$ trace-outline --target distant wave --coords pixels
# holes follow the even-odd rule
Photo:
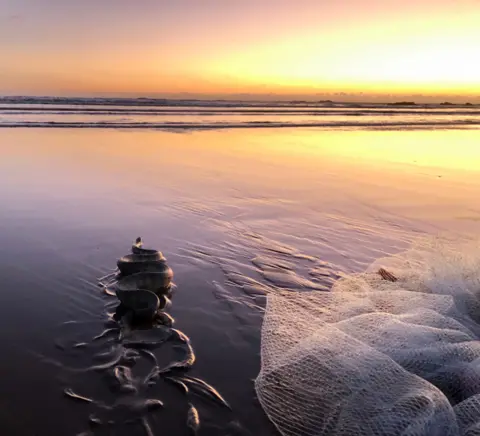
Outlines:
[[[373,129],[427,129],[450,128],[480,128],[480,119],[463,119],[465,120],[441,121],[416,121],[412,122],[402,121],[397,122],[393,121],[389,122],[344,122],[288,122],[284,123],[280,122],[271,122],[267,121],[243,122],[234,123],[230,122],[204,123],[179,123],[167,122],[163,123],[135,122],[60,122],[56,121],[46,122],[33,122],[29,121],[9,122],[4,122],[0,121],[0,128],[92,128],[115,129],[161,129],[194,130],[217,129],[240,128],[350,128]]]
[[[209,100],[187,99],[169,99],[147,98],[78,98],[56,97],[30,97],[15,96],[11,97],[0,97],[0,104],[12,103],[13,104],[42,104],[47,105],[51,104],[56,105],[62,104],[67,105],[87,105],[91,106],[100,105],[129,106],[187,106],[210,107],[249,107],[264,106],[279,107],[304,106],[316,107],[336,105],[336,104],[343,105],[344,103],[336,103],[332,101],[319,101],[315,102],[299,101],[255,101],[233,100]],[[349,102],[344,105],[350,105]]]
[[[438,106],[410,106],[342,104],[332,102],[309,104],[298,102],[288,104],[281,102],[270,104],[263,102],[250,102],[200,101],[193,104],[191,100],[176,101],[173,106],[170,101],[149,100],[103,99],[34,99],[28,98],[0,99],[0,128],[40,127],[45,128],[111,128],[134,129],[174,129],[178,130],[197,129],[256,128],[346,128],[369,129],[401,129],[476,128],[480,123],[480,107]]]
[[[480,109],[459,109],[455,110],[449,109],[427,109],[377,108],[330,108],[326,109],[304,108],[273,108],[269,107],[255,108],[202,108],[192,107],[174,108],[170,107],[159,109],[128,107],[130,108],[119,108],[115,107],[107,109],[103,108],[68,107],[64,108],[52,107],[41,107],[5,106],[0,106],[0,115],[42,114],[61,115],[73,114],[82,115],[105,115],[128,114],[161,115],[271,115],[298,115],[321,116],[349,116],[382,115],[394,116],[411,115],[440,115],[463,116],[480,116]]]
[[[329,100],[309,101],[298,100],[282,101],[270,101],[260,100],[256,101],[236,100],[163,99],[157,98],[113,98],[97,97],[91,98],[51,97],[5,96],[0,98],[0,104],[36,104],[47,105],[84,105],[93,106],[102,105],[125,106],[155,106],[160,107],[164,106],[177,107],[187,106],[206,107],[306,107],[392,107],[400,109],[407,107],[423,108],[460,107],[475,107],[480,108],[480,105],[465,104],[465,105],[448,103],[436,104],[416,104],[412,102],[384,103],[361,103],[341,102]]]

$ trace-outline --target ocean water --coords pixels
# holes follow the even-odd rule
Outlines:
[[[356,107],[302,108],[279,105],[267,108],[253,105],[221,108],[218,103],[208,106],[115,106],[103,105],[3,103],[0,118],[0,216],[1,276],[0,307],[2,355],[0,362],[0,428],[3,434],[27,435],[128,434],[190,434],[186,424],[189,402],[199,410],[201,425],[198,435],[277,435],[256,399],[253,382],[260,369],[260,336],[266,289],[324,292],[341,276],[364,271],[375,259],[403,251],[420,237],[442,234],[460,238],[478,235],[480,228],[480,133],[476,128],[476,108],[428,108]],[[176,290],[169,311],[176,321],[174,326],[189,337],[197,358],[189,374],[212,384],[230,405],[232,410],[193,394],[186,395],[163,379],[149,389],[141,383],[154,365],[147,354],[127,360],[136,393],[119,390],[111,376],[117,355],[127,351],[113,334],[94,340],[108,325],[118,302],[98,287],[98,278],[110,273],[138,235],[149,245],[162,250],[175,274]],[[161,332],[155,331],[157,343],[151,351],[161,366],[179,357],[175,348],[161,342]],[[145,411],[147,399],[160,399],[165,405],[160,411]],[[77,401],[64,395],[66,388],[93,401]],[[101,426],[89,421],[89,416],[102,420]]]
[[[328,103],[242,102],[173,100],[83,99],[46,99],[5,98],[0,100],[0,127],[100,127],[186,129],[276,127],[359,128],[393,129],[420,128],[478,128],[480,121],[480,106],[432,105],[376,105],[368,104]]]

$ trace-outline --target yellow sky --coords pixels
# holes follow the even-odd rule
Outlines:
[[[480,90],[480,0],[382,0],[339,0],[335,2],[320,0],[274,0],[231,2],[216,0],[193,1],[141,0],[134,4],[125,0],[97,2],[90,0],[80,3],[69,0],[0,0],[0,50],[3,54],[0,69],[0,93],[51,94],[120,93],[162,95],[186,93],[201,95],[224,96],[232,94],[275,95],[302,98],[337,96],[356,99],[382,98],[393,99],[422,94],[426,99],[479,100]]]

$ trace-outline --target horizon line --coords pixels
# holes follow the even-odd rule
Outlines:
[[[457,103],[443,99],[439,99],[438,102],[418,102],[414,100],[406,99],[401,99],[389,101],[378,100],[374,101],[370,100],[359,100],[355,101],[337,100],[329,98],[321,98],[317,99],[311,98],[287,98],[280,95],[270,94],[270,97],[280,97],[273,100],[258,98],[253,94],[233,94],[228,97],[217,98],[187,93],[184,98],[178,97],[131,96],[121,96],[115,92],[114,95],[77,96],[45,95],[27,95],[29,94],[4,95],[0,94],[0,100],[28,99],[35,100],[49,99],[54,100],[93,100],[97,99],[118,100],[176,101],[180,102],[184,101],[213,102],[233,102],[256,103],[306,103],[310,104],[314,103],[335,104],[365,104],[406,105],[455,105],[459,106],[472,105],[480,105],[480,102],[474,103],[467,101],[461,103]],[[422,98],[428,97],[423,95],[416,96]],[[193,95],[189,99],[187,95]],[[455,96],[456,100],[460,96]]]

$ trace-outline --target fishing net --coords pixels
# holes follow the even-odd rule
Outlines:
[[[357,435],[389,436],[398,435],[421,436],[480,435],[480,299],[480,246],[474,243],[455,248],[443,241],[434,240],[419,244],[404,254],[375,262],[366,273],[341,279],[330,292],[289,292],[270,294],[267,299],[267,307],[262,330],[262,369],[256,381],[257,395],[266,413],[284,436]],[[382,267],[399,280],[394,282],[387,280],[376,272]]]

